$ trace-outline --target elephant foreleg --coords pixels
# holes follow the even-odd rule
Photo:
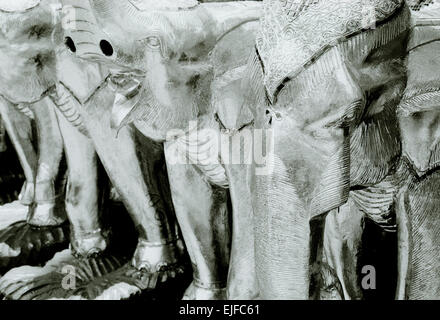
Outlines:
[[[55,112],[55,107],[47,97],[33,106],[38,135],[38,162],[37,173],[35,183],[35,201],[36,205],[35,209],[28,218],[28,222],[33,225],[40,226],[53,226],[60,225],[65,219],[63,212],[56,209],[56,203],[58,196],[54,184],[59,171],[60,162],[62,158],[63,150],[63,143]]]
[[[227,202],[227,190],[211,186],[204,178],[202,174],[192,165],[176,164],[167,164],[173,201],[179,224],[192,262],[194,275],[193,282],[186,292],[184,299],[206,300],[211,299],[226,299],[226,285],[229,265],[230,251],[230,232]],[[173,152],[171,148],[165,147],[165,157],[170,158],[169,152]]]
[[[100,228],[98,199],[99,195],[98,184],[97,156],[92,141],[81,133],[57,110],[60,129],[62,134],[69,173],[65,204],[68,217],[71,224],[71,230],[72,246],[75,252],[83,256],[89,256],[92,254],[104,251],[106,249],[107,243]]]
[[[363,298],[358,279],[358,260],[361,247],[364,214],[359,210],[350,198],[349,202],[341,207],[330,212],[326,218],[324,233],[324,257],[326,265],[333,271],[326,274],[326,285],[321,290],[321,300],[330,299],[358,300]],[[340,289],[338,285],[340,281]]]
[[[38,160],[38,156],[33,146],[32,139],[32,132],[31,119],[22,113],[13,105],[5,101],[0,99],[0,110],[9,135],[13,143],[26,176],[26,183],[20,196],[21,203],[29,206],[28,217],[28,222],[24,221],[12,224],[2,231],[0,237],[0,247],[2,247],[0,254],[0,273],[4,273],[12,268],[22,265],[38,265],[44,262],[67,245],[63,228],[57,225],[64,220],[57,218],[57,214],[63,214],[62,210],[51,210],[52,204],[48,203],[38,209],[40,203],[36,202],[37,197],[35,191],[35,183],[37,175]],[[52,152],[49,148],[45,152]],[[38,210],[35,210],[36,203]]]
[[[105,109],[113,103],[113,93],[109,90],[102,90],[84,109],[86,113],[83,118],[91,139],[113,185],[116,189],[136,226],[139,236],[139,242],[132,261],[132,266],[139,270],[143,270],[152,275],[159,275],[164,270],[171,270],[180,263],[178,245],[175,232],[171,232],[169,217],[158,208],[157,201],[163,201],[163,199],[156,200],[152,198],[150,189],[145,182],[145,176],[141,166],[133,131],[129,128],[122,129],[117,137],[110,124],[111,111]],[[153,161],[152,156],[145,161]],[[147,286],[154,286],[153,281]],[[154,162],[148,165],[156,165]]]
[[[31,122],[32,120],[17,110],[15,106],[8,101],[0,97],[0,112],[7,132],[15,149],[26,179],[25,185],[24,185],[19,197],[22,204],[27,205],[32,205],[34,198],[34,186],[37,164],[37,155],[32,142],[32,127]]]

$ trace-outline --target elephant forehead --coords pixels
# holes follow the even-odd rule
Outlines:
[[[78,56],[85,59],[98,60],[102,62],[130,68],[142,69],[142,62],[150,37],[158,37],[163,51],[167,47],[179,46],[179,42],[183,40],[183,36],[176,36],[171,21],[174,20],[180,23],[187,17],[179,12],[141,12],[127,1],[114,1],[110,0],[102,1],[95,0],[93,1],[63,0],[65,15],[63,19],[63,25],[65,36],[71,38],[75,46],[75,51]],[[106,43],[110,51],[105,53],[102,43]]]
[[[149,34],[156,33],[169,34],[174,31],[173,24],[183,24],[188,15],[186,11],[181,13],[174,11],[165,11],[153,9],[148,11],[142,11],[137,8],[129,1],[93,0],[90,4],[93,16],[97,18],[99,25],[104,28],[110,36],[116,40],[122,41],[128,38],[130,41],[135,40],[140,40],[146,38]]]
[[[169,10],[152,8],[152,10],[142,11],[138,9],[129,1],[109,0],[94,0],[90,2],[93,14],[97,18],[99,26],[112,38],[116,45],[123,47],[131,43],[147,39],[152,36],[156,36],[161,38],[165,45],[175,52],[179,51],[185,47],[190,48],[204,40],[211,33],[215,23],[209,13],[202,7],[197,6],[196,9]],[[157,0],[156,4],[161,2]]]
[[[4,59],[0,52],[0,82],[2,86],[0,90],[1,94],[5,96],[10,101],[17,104],[24,103],[32,103],[40,100],[46,91],[55,84],[55,63],[50,62],[46,63],[43,61],[50,60],[54,61],[54,58],[49,56],[38,56],[28,59],[21,58],[19,59]]]

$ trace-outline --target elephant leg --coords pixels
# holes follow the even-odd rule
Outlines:
[[[321,299],[325,300],[330,299],[361,300],[362,296],[358,272],[358,258],[360,254],[364,222],[363,221],[365,215],[361,212],[350,198],[348,203],[330,212],[326,218],[324,233],[324,261],[332,272],[326,276],[333,279],[325,279],[329,286],[320,289],[331,292],[321,293]],[[340,283],[340,287],[336,284],[335,286],[335,281]]]
[[[396,299],[403,300],[440,300],[440,285],[438,280],[440,272],[440,242],[439,238],[440,228],[438,221],[438,209],[440,205],[440,172],[437,168],[422,179],[414,175],[412,167],[405,165],[402,173],[408,177],[398,197],[397,210],[399,260],[398,271],[399,278]]]
[[[71,231],[72,247],[75,252],[82,256],[87,256],[104,251],[107,246],[107,242],[100,228],[99,211],[99,200],[98,179],[97,156],[92,141],[81,133],[57,110],[59,125],[63,139],[66,157],[69,171],[65,205],[67,214],[71,225]]]
[[[31,119],[17,110],[15,106],[8,101],[0,97],[0,112],[7,132],[15,149],[26,179],[25,183],[19,197],[20,202],[24,205],[31,205],[34,200],[34,183],[36,174],[37,162],[37,154],[32,143],[32,130]]]
[[[47,98],[33,105],[33,109],[37,126],[39,151],[38,154],[38,164],[35,185],[35,209],[28,218],[28,222],[32,225],[39,226],[54,226],[62,224],[66,218],[63,210],[59,209],[56,202],[60,200],[57,194],[59,190],[55,190],[55,181],[57,177],[63,153],[63,143],[58,123],[55,112],[55,105]]]
[[[169,270],[171,275],[176,274],[176,270],[180,269],[180,242],[177,238],[169,216],[169,212],[164,212],[161,196],[154,198],[150,195],[158,190],[151,190],[145,181],[146,177],[140,162],[138,151],[133,129],[129,128],[122,129],[117,136],[110,126],[111,111],[108,107],[113,104],[113,92],[108,89],[103,89],[84,109],[83,119],[103,165],[114,187],[119,194],[137,229],[139,236],[139,242],[132,261],[132,266],[138,270],[143,270],[154,277],[149,285],[155,286],[154,281],[166,281],[166,276],[154,280],[155,276],[168,274],[162,270]],[[155,166],[155,156],[151,155],[150,159],[145,159],[149,166]]]
[[[23,265],[39,265],[50,259],[57,252],[67,246],[67,242],[63,228],[51,225],[54,221],[48,217],[43,220],[37,228],[31,223],[24,221],[17,222],[0,231],[0,274],[4,273],[12,268]],[[20,200],[24,204],[29,205],[28,217],[35,213],[35,207],[34,203],[35,199],[34,190],[37,173],[38,158],[33,146],[31,137],[32,133],[31,119],[26,116],[15,109],[16,107],[0,98],[0,111],[2,115],[5,126],[17,152],[19,159],[25,173],[26,183],[21,194]],[[49,228],[39,228],[41,227],[51,227]]]
[[[213,299],[226,299],[226,286],[230,254],[230,233],[227,200],[227,190],[212,186],[205,180],[202,174],[193,165],[177,164],[167,164],[173,202],[177,217],[193,267],[194,277],[193,282],[186,292],[184,299],[206,300]],[[173,148],[165,146],[165,156],[169,158]]]
[[[258,297],[258,284],[256,279],[255,266],[254,234],[253,217],[253,212],[251,200],[250,181],[251,166],[247,165],[228,165],[226,169],[230,185],[230,193],[232,204],[232,238],[231,255],[228,276],[228,289],[227,296],[229,300],[250,300]]]

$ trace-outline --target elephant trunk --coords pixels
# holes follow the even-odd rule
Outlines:
[[[350,129],[357,115],[361,114],[364,106],[364,98],[349,69],[342,61],[340,56],[336,50],[334,56],[339,62],[332,70],[333,82],[329,84],[326,77],[316,83],[311,92],[305,92],[296,82],[302,81],[301,76],[289,82],[277,98],[277,104],[272,108],[268,108],[268,116],[257,121],[265,127],[271,142],[271,170],[262,174],[256,170],[254,174],[255,182],[253,191],[255,214],[256,263],[257,275],[263,299],[306,299],[313,298],[319,282],[321,269],[319,265],[322,242],[323,223],[326,213],[342,205],[347,201],[350,188]],[[328,57],[324,57],[305,72],[312,72]],[[302,110],[310,110],[306,116]]]
[[[52,100],[58,109],[69,122],[83,134],[88,137],[88,130],[84,125],[83,120],[79,108],[79,102],[75,100],[71,93],[68,90],[68,89],[61,84],[58,84],[57,89],[51,92],[50,96]]]

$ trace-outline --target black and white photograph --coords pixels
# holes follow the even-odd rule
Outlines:
[[[440,0],[204,0],[0,0],[0,305],[14,300],[168,302],[177,319],[206,319],[220,313],[229,320],[239,315],[257,320],[266,301],[373,301],[440,300]],[[223,301],[222,307],[195,307],[198,301]]]

